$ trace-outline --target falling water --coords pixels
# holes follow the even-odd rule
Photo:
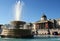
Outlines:
[[[23,4],[23,2],[19,1],[17,1],[15,5],[15,11],[14,9],[15,15],[15,20],[19,21],[20,19],[21,21],[21,15]]]

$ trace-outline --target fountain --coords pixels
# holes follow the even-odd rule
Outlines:
[[[20,25],[24,26],[23,25],[27,22],[21,21],[21,15],[23,4],[24,4],[23,1],[16,1],[15,5],[14,6],[14,10],[15,20],[10,22],[12,23],[11,24],[15,26],[15,28],[19,28]]]
[[[31,30],[32,29],[23,29],[23,28],[26,23],[27,22],[21,21],[19,21],[19,18],[21,20],[21,14],[23,3],[20,1],[18,1],[15,5],[15,20],[10,22],[10,25],[14,26],[13,30],[12,28],[8,28],[8,26],[4,26],[6,27],[3,26],[3,32],[2,30],[1,37],[7,37],[12,38],[10,37],[15,38],[29,38],[33,37]],[[22,26],[22,30],[21,28]]]
[[[20,1],[16,2],[16,3],[14,7],[14,10],[15,14],[14,12],[15,18],[15,20],[19,21],[19,18],[21,21],[21,15],[23,4],[24,4],[22,0],[22,2]]]

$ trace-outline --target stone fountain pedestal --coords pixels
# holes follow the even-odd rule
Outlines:
[[[33,37],[31,30],[32,29],[20,29],[21,25],[23,27],[26,22],[20,21],[11,21],[11,25],[15,26],[15,29],[13,29],[3,28],[3,30],[1,34],[1,37],[5,37],[14,38],[29,38]]]

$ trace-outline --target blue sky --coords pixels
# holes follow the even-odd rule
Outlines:
[[[22,15],[20,16],[22,16],[21,20],[23,21],[30,22],[34,22],[40,20],[41,17],[43,12],[45,13],[48,19],[53,19],[60,18],[60,0],[20,0],[24,2],[24,5],[22,11]],[[11,21],[14,20],[13,13],[13,8],[12,8],[16,2],[16,1],[20,1],[18,0],[0,0],[0,24],[6,24]]]

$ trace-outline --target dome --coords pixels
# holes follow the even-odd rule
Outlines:
[[[43,18],[47,18],[45,14],[42,15]]]
[[[43,14],[41,18],[41,20],[47,20],[47,18],[45,14]]]

